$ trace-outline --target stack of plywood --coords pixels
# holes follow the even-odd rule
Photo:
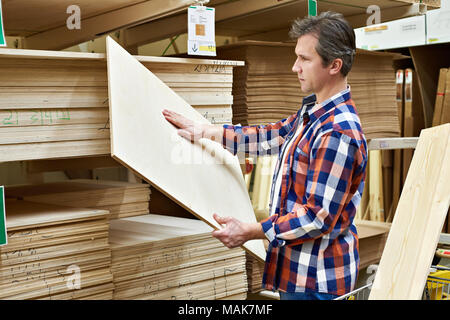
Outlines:
[[[234,68],[233,91],[233,124],[251,125],[268,123],[277,121],[287,117],[294,113],[300,108],[303,96],[297,76],[292,71],[292,66],[295,60],[294,44],[248,41],[218,48],[217,53],[220,58],[245,60],[245,67]]]
[[[160,62],[155,58],[137,57],[143,64],[181,97],[192,106],[213,124],[231,124],[232,118],[232,108],[233,98],[232,94],[233,70],[233,66],[236,62],[174,58],[161,58]]]
[[[247,282],[245,270],[245,253],[241,248],[229,249],[211,235],[212,228],[202,221],[198,220],[150,214],[144,216],[112,220],[110,226],[110,243],[112,251],[112,269],[115,287],[114,299],[230,299],[245,299],[247,290]]]
[[[0,147],[1,161],[29,160],[70,156],[82,156],[108,154],[110,149],[109,140],[106,70],[104,58],[97,54],[78,54],[31,50],[20,50],[2,49],[0,53],[0,65],[3,71],[0,76],[0,133],[2,137]]]
[[[264,263],[256,259],[251,255],[247,253],[246,256],[246,265],[248,284],[248,291],[251,293],[256,293],[262,290],[262,282],[264,270]]]
[[[390,228],[391,224],[384,222],[369,221],[363,220],[355,220],[359,241],[359,249],[360,265],[360,269],[364,268],[372,264],[378,263],[381,258]]]
[[[27,50],[0,49],[0,66],[2,70],[0,77],[0,161],[11,161],[101,155],[110,154],[110,139],[106,58],[104,54]],[[142,63],[164,81],[209,120],[214,123],[231,123],[232,85],[232,70],[234,66],[244,64],[236,61],[227,61],[175,58],[145,57],[137,57]]]
[[[41,204],[18,200],[6,201],[6,224],[8,232],[8,244],[0,248],[1,259],[0,274],[0,299],[112,299],[113,287],[111,268],[111,252],[108,242],[109,225],[108,220],[108,211],[103,210],[71,208],[54,205]]]
[[[295,43],[286,43],[245,41],[240,43],[222,47],[217,49],[218,55],[221,59],[234,59],[245,60],[245,67],[234,68],[233,93],[234,98],[233,109],[233,124],[254,125],[276,122],[296,112],[301,106],[302,99],[306,94],[301,91],[300,85],[296,74],[291,71],[296,58],[294,51]],[[357,50],[354,64],[348,77],[348,81],[351,87],[352,97],[355,102],[366,138],[396,137],[400,134],[396,104],[395,73],[392,65],[394,54],[382,53],[361,50]]]
[[[110,218],[117,218],[140,215],[149,213],[149,208],[150,190],[147,184],[100,180],[77,179],[66,181],[34,185],[12,186],[6,188],[6,196],[9,198],[20,198],[29,201],[42,203],[62,205],[72,207],[85,207],[106,210],[110,211]]]
[[[363,130],[367,139],[390,137],[397,137],[400,135],[399,118],[397,106],[396,75],[393,65],[394,54],[367,51],[358,49],[353,66],[348,76],[348,82],[351,87],[352,99],[354,100],[358,114],[361,120]]]

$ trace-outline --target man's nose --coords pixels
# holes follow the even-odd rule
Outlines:
[[[292,71],[295,73],[300,73],[301,69],[300,62],[299,64],[298,60],[296,60],[292,68]]]

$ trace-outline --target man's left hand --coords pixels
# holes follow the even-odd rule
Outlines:
[[[255,239],[264,238],[264,234],[262,230],[262,226],[258,223],[251,224],[242,222],[235,218],[231,217],[221,217],[214,213],[213,217],[219,224],[224,226],[224,228],[218,230],[214,230],[212,233],[213,236],[220,240],[223,244],[229,248],[237,247],[243,245],[247,240]]]

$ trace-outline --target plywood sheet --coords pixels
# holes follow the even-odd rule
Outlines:
[[[111,156],[136,172],[151,184],[158,188],[169,197],[215,228],[221,228],[212,217],[213,212],[223,216],[232,216],[246,222],[256,222],[246,187],[237,158],[223,148],[220,144],[204,138],[198,143],[193,144],[178,136],[174,127],[166,121],[162,114],[163,109],[168,108],[198,122],[209,123],[206,119],[175,93],[151,72],[130,55],[108,36],[107,41],[107,55],[110,113],[111,135]],[[265,251],[262,240],[251,240],[243,246],[260,259],[265,260]]]
[[[8,231],[12,231],[26,227],[35,227],[45,225],[50,225],[82,220],[97,219],[108,216],[108,211],[104,210],[77,208],[71,208],[63,206],[43,204],[25,201],[8,200],[7,205],[8,209],[7,214],[7,225]]]
[[[422,130],[411,164],[385,247],[370,294],[369,299],[406,299],[417,300],[421,298],[426,281],[442,228],[450,203],[450,167],[447,162],[450,157],[450,124],[440,126]]]

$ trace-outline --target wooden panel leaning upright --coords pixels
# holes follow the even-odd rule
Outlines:
[[[450,168],[446,160],[450,158],[450,123],[440,126],[422,130],[411,164],[386,244],[370,294],[369,299],[420,299],[423,291],[440,234],[450,203]]]

